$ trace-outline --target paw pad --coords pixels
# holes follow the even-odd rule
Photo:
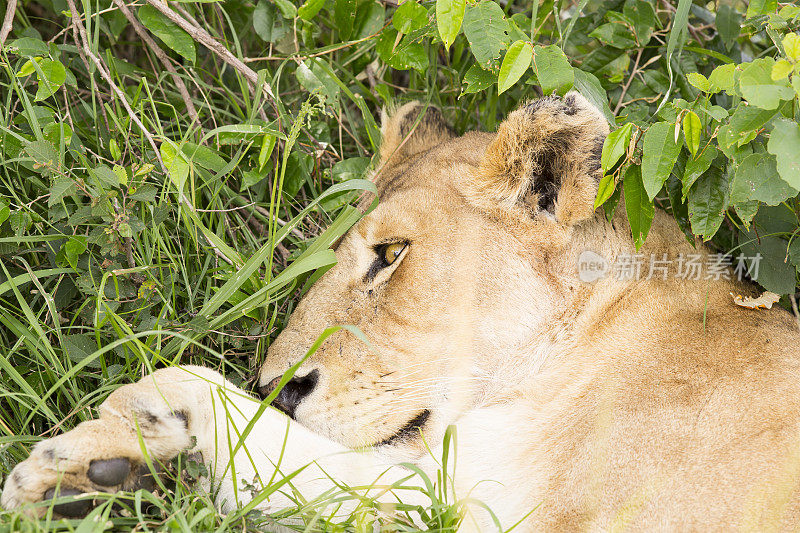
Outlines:
[[[110,487],[120,485],[124,482],[130,472],[130,461],[126,458],[115,458],[106,460],[93,460],[90,464],[87,473],[87,475],[92,482],[102,486]]]
[[[58,514],[70,518],[77,518],[86,515],[92,507],[92,502],[89,498],[70,502],[60,503],[53,506],[53,511]],[[67,487],[61,487],[56,494],[56,488],[54,487],[47,490],[44,495],[44,500],[51,500],[55,498],[60,498],[72,496],[78,496],[83,494],[81,490]]]

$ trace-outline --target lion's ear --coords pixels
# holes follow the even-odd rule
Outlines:
[[[454,132],[445,121],[439,109],[421,102],[415,101],[403,105],[393,112],[383,112],[381,129],[382,135],[380,150],[381,161],[383,166],[390,166],[401,162],[409,157],[427,150],[454,137]]]
[[[563,98],[550,96],[526,103],[510,114],[500,126],[496,138],[490,143],[475,179],[471,181],[467,195],[472,202],[485,209],[525,210],[532,218],[548,213],[561,223],[570,224],[592,217],[600,176],[600,157],[604,140],[609,131],[608,124],[602,113],[577,92],[570,92]]]

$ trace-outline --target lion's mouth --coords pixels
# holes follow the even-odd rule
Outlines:
[[[390,446],[406,440],[417,435],[429,418],[431,413],[427,408],[418,414],[403,426],[393,435],[373,445],[375,447]]]

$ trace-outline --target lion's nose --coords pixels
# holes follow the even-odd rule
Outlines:
[[[296,409],[302,400],[309,395],[313,391],[317,384],[319,379],[319,373],[316,368],[309,373],[302,377],[295,376],[288,381],[278,393],[276,397],[272,400],[271,404],[294,419]],[[278,376],[267,383],[258,387],[258,391],[262,398],[266,398],[276,390],[283,376]]]

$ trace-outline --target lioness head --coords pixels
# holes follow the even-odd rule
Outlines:
[[[467,408],[499,400],[545,362],[548,350],[587,290],[576,277],[576,257],[589,241],[612,246],[608,221],[594,213],[602,145],[609,128],[602,114],[577,92],[563,98],[547,97],[522,105],[493,133],[470,132],[458,138],[444,122],[439,111],[414,102],[403,106],[382,122],[381,164],[374,178],[380,202],[345,235],[336,249],[338,263],[313,286],[294,311],[284,331],[272,344],[258,378],[263,394],[273,390],[282,374],[301,359],[324,329],[336,325],[354,325],[368,338],[368,344],[346,329],[333,334],[306,360],[274,403],[307,427],[351,447],[373,446],[404,450],[422,449],[421,428],[426,437],[437,438]]]

